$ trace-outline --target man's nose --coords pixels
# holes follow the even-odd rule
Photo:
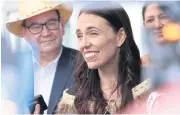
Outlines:
[[[44,25],[43,24],[42,32],[42,36],[46,36],[50,35],[51,31]]]

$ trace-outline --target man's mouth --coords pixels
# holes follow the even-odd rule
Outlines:
[[[51,40],[46,40],[40,42],[42,43],[46,43],[56,40],[54,39],[49,39]]]

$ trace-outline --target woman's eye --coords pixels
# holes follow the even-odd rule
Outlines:
[[[169,17],[165,15],[164,15],[159,18],[163,19],[167,19]]]
[[[91,33],[91,35],[99,35],[96,33]]]
[[[153,22],[153,19],[148,19],[147,22]]]
[[[98,35],[98,33],[94,31],[90,32],[90,35]]]
[[[77,38],[80,39],[82,38],[82,35],[77,35]]]

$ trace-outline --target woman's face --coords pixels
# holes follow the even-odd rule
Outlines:
[[[118,33],[114,32],[113,28],[112,28],[108,22],[108,21],[103,18],[102,17],[91,14],[82,13],[79,17],[77,25],[77,29],[76,32],[78,39],[78,44],[79,50],[82,54],[89,68],[93,69],[97,69],[98,68],[103,67],[108,64],[117,63],[117,60],[119,56],[119,48],[121,44],[120,42]]]
[[[152,4],[148,5],[145,11],[144,16],[144,24],[145,28],[152,29],[153,29],[153,33],[155,34],[156,38],[157,39],[155,39],[157,43],[161,43],[165,42],[165,38],[164,40],[162,30],[164,25],[170,22],[171,22],[171,21],[165,13],[160,9],[159,5],[154,3],[155,4]]]

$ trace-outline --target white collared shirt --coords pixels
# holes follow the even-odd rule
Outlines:
[[[45,67],[40,65],[40,64],[35,57],[36,56],[33,56],[33,60],[34,72],[34,96],[36,96],[40,94],[43,96],[45,103],[46,101],[46,103],[48,107],[50,95],[51,91],[54,78],[56,70],[57,64],[58,66],[58,61],[62,53],[63,47],[61,47],[61,50],[57,58],[46,66]],[[47,112],[47,110],[43,112],[46,114]]]

